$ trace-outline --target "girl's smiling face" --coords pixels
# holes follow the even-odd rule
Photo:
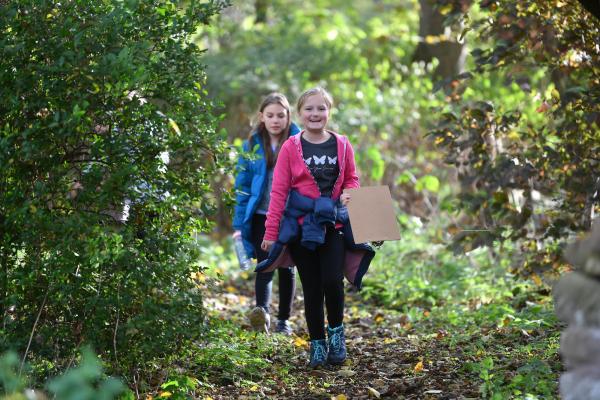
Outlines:
[[[269,134],[273,135],[277,135],[281,134],[288,124],[288,112],[286,108],[276,102],[265,107],[264,109],[260,114],[260,119],[264,124]]]
[[[300,109],[300,117],[305,130],[313,132],[323,132],[326,126],[329,118],[329,106],[324,97],[319,93],[307,97]]]

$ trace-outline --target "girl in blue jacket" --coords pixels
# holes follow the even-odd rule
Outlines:
[[[261,249],[265,228],[266,215],[269,205],[274,166],[281,146],[289,136],[299,132],[299,128],[292,122],[289,102],[283,94],[271,93],[261,103],[258,113],[259,121],[243,145],[243,152],[255,153],[253,157],[239,156],[235,185],[236,199],[233,222],[234,238],[241,235],[248,255],[255,258],[261,263],[269,254]],[[274,272],[257,273],[255,283],[256,307],[251,310],[248,316],[253,329],[268,332],[270,327],[269,308]],[[296,286],[294,266],[287,268],[279,268],[279,310],[275,332],[291,335],[292,331],[289,321]]]

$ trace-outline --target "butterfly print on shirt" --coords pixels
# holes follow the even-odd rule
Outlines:
[[[326,155],[321,156],[323,157],[318,157],[315,155],[313,155],[313,158],[315,162],[315,165],[323,164],[323,165],[325,164],[326,156]]]

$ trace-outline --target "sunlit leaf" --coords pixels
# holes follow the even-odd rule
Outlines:
[[[414,371],[417,372],[422,372],[424,368],[423,362],[421,361],[419,361],[414,367]]]
[[[226,291],[229,293],[236,293],[238,290],[234,286],[230,285],[226,287]]]
[[[436,193],[439,191],[440,185],[439,179],[435,176],[431,175],[427,175],[418,179],[415,185],[415,190],[419,191],[426,190],[432,193]]]
[[[542,286],[543,284],[542,279],[536,274],[532,274],[531,278],[536,285],[538,286]]]
[[[356,375],[356,372],[352,370],[348,369],[341,369],[336,373],[340,376],[346,378]]]
[[[308,342],[302,338],[300,337],[296,337],[293,342],[295,346],[304,348],[308,347]]]
[[[369,394],[370,397],[377,398],[377,399],[381,398],[381,394],[375,389],[371,387],[367,387]]]
[[[181,135],[181,133],[180,129],[178,125],[173,119],[170,118],[168,119],[170,127],[172,128],[177,135]]]

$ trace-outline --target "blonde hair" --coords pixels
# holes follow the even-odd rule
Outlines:
[[[297,105],[297,109],[299,113],[302,107],[306,101],[308,97],[319,94],[322,95],[329,109],[331,109],[333,105],[333,99],[329,92],[321,86],[319,86],[309,89],[302,93],[298,100]]]

